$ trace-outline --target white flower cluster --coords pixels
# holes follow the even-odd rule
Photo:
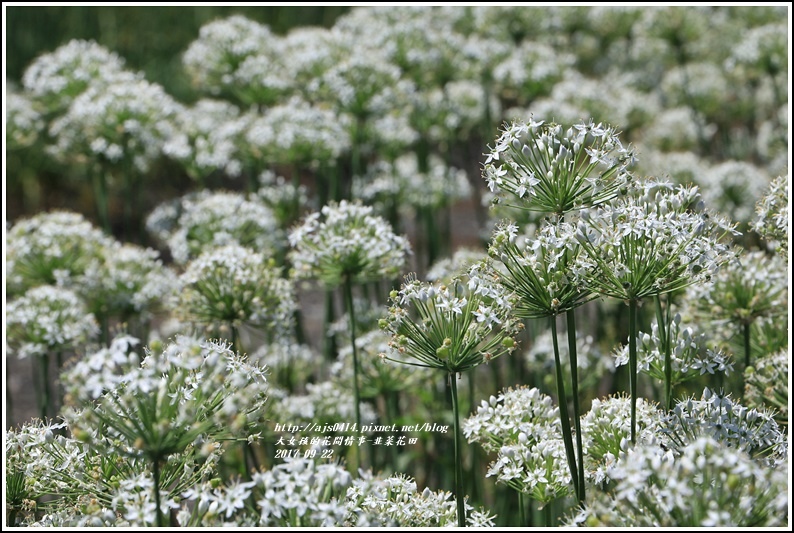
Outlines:
[[[679,401],[671,413],[667,418],[663,432],[675,447],[681,448],[701,436],[707,436],[729,447],[738,449],[752,456],[774,456],[781,453],[785,454],[785,437],[770,411],[766,408],[750,409],[731,399],[729,395],[714,392],[705,387],[700,400],[692,398]]]
[[[659,111],[661,107],[657,94],[653,92],[645,92],[635,89],[630,75],[614,72],[606,78],[596,79],[586,76],[570,68],[564,74],[561,80],[555,84],[548,95],[532,102],[529,110],[534,112],[537,116],[551,116],[560,122],[564,120],[581,121],[583,117],[590,117],[597,121],[608,121],[612,124],[620,125],[627,134],[634,130],[647,127]],[[514,118],[510,114],[504,118]]]
[[[590,411],[582,417],[581,426],[584,454],[585,454],[584,467],[586,477],[595,484],[607,483],[611,478],[612,469],[623,457],[630,445],[631,431],[631,400],[626,394],[602,399],[593,399]],[[637,431],[636,442],[640,444],[652,444],[658,441],[658,433],[663,426],[664,415],[655,405],[639,397],[636,407],[639,432]]]
[[[8,150],[20,149],[33,145],[38,139],[44,128],[44,122],[42,116],[31,99],[27,96],[7,88],[5,102],[6,146]]]
[[[742,67],[751,71],[759,77],[766,75],[775,76],[786,72],[789,44],[786,38],[787,27],[783,22],[775,22],[752,28],[745,32],[742,39],[736,43],[729,58],[725,59],[725,66],[729,71]]]
[[[749,407],[757,409],[774,409],[774,417],[783,427],[787,427],[788,423],[789,403],[789,385],[790,351],[788,347],[761,358],[753,362],[753,366],[747,368],[744,373],[745,383],[745,389],[743,400]]]
[[[656,148],[664,152],[679,152],[694,155],[694,153],[686,151],[700,143],[700,135],[710,139],[716,132],[716,126],[698,126],[698,122],[703,122],[702,117],[693,119],[693,111],[685,106],[666,108],[660,111],[649,126],[642,131],[642,146],[647,149],[651,147]],[[651,169],[654,173],[657,172],[661,169]],[[666,166],[663,170],[668,171]],[[643,160],[647,159],[644,155]]]
[[[571,54],[558,50],[550,45],[541,42],[525,40],[517,46],[512,48],[508,57],[494,67],[493,76],[503,98],[524,105],[537,98],[548,95],[557,82],[561,81],[565,71],[573,66],[574,58]]]
[[[297,96],[289,100],[267,109],[263,116],[253,119],[238,144],[241,159],[247,164],[255,168],[263,162],[273,164],[318,166],[331,163],[349,150],[351,142],[348,121],[345,115],[339,115],[328,109],[311,104]]]
[[[97,316],[110,316],[117,317],[124,321],[136,315],[146,320],[169,299],[176,285],[176,274],[170,269],[162,264],[157,251],[131,244],[124,244],[115,242],[106,248],[102,260],[92,260],[77,280],[78,292],[82,295],[91,311]]]
[[[399,391],[413,389],[428,377],[428,373],[423,372],[414,366],[381,359],[379,355],[387,351],[390,338],[385,332],[376,329],[356,336],[356,340],[358,364],[358,375],[361,398],[373,398]],[[331,367],[331,375],[341,383],[352,383],[354,371],[353,367],[352,348],[349,344],[340,348],[337,360]]]
[[[119,518],[111,508],[100,506],[98,503],[85,509],[79,509],[75,508],[67,509],[60,509],[49,512],[45,512],[39,519],[34,515],[23,524],[28,527],[60,528],[111,527],[131,527],[130,523],[122,518]]]
[[[145,472],[118,481],[118,488],[113,496],[112,503],[112,509],[120,514],[130,524],[141,526],[154,526],[157,522],[157,515],[158,509],[154,493],[155,489],[159,491],[160,511],[168,511],[179,507],[175,499],[165,491],[155,486],[154,481],[149,473]]]
[[[293,316],[297,305],[292,282],[280,277],[280,270],[266,255],[233,244],[208,250],[187,265],[185,272],[179,278],[179,291],[173,303],[177,316],[189,321],[212,326],[222,324],[233,327],[243,323],[263,328],[272,336],[288,335],[292,332]]]
[[[755,211],[756,204],[770,187],[770,178],[764,170],[744,161],[728,160],[707,169],[705,173],[697,177],[695,181],[701,186],[704,201],[712,208],[725,215],[729,216],[731,220],[744,223],[752,222]]]
[[[698,333],[691,327],[681,327],[681,316],[677,312],[669,326],[668,337],[670,343],[671,379],[672,386],[688,381],[699,376],[721,372],[728,376],[734,369],[734,364],[730,355],[709,347],[706,333]],[[655,379],[665,382],[665,365],[664,340],[660,338],[658,323],[653,321],[651,334],[640,331],[637,337],[637,365],[638,371],[646,373]],[[614,352],[616,367],[629,364],[628,346],[623,346]]]
[[[578,123],[566,130],[560,125],[530,118],[527,122],[514,122],[504,128],[494,147],[486,158],[483,175],[491,192],[497,193],[500,200],[509,203],[516,200],[527,209],[559,214],[604,202],[616,196],[630,177],[627,169],[635,162],[632,148],[624,148],[615,129],[600,123]]]
[[[650,295],[667,293],[711,278],[732,256],[727,245],[721,241],[724,236],[735,231],[728,222],[715,214],[706,212],[697,187],[674,186],[666,181],[650,180],[640,184],[639,194],[633,194],[584,213],[576,228],[576,237],[584,252],[579,254],[580,264],[573,270],[577,276],[591,291],[625,300],[639,300]]]
[[[183,109],[175,117],[175,128],[173,136],[167,140],[163,146],[163,153],[181,163],[190,177],[199,181],[216,171],[222,171],[232,176],[237,176],[241,171],[240,162],[234,159],[236,152],[235,136],[239,134],[239,129],[242,124],[237,118],[240,114],[239,108],[222,100],[201,99],[192,106]]]
[[[324,206],[320,212],[312,213],[289,233],[289,242],[292,248],[289,254],[296,278],[319,279],[332,286],[338,285],[347,280],[357,282],[398,276],[405,264],[406,257],[411,251],[409,241],[405,237],[396,235],[385,220],[372,214],[373,207],[344,201]]]
[[[87,435],[81,440],[62,434],[67,424],[46,424],[38,419],[6,432],[6,466],[9,483],[7,503],[11,514],[23,517],[23,525],[37,527],[125,527],[154,525],[155,519],[154,485],[146,460],[86,445]],[[192,450],[179,457],[173,457],[163,464],[163,474],[177,481],[161,491],[161,499],[167,507],[175,507],[174,501],[183,489],[215,473],[218,459],[216,454],[203,455],[199,462]],[[106,475],[108,467],[113,469],[111,482]],[[41,502],[31,509],[29,504],[36,500]]]
[[[479,81],[465,79],[450,81],[442,87],[413,92],[409,96],[412,107],[411,120],[414,128],[430,141],[442,144],[452,143],[465,138],[482,125],[484,115],[499,117],[501,110],[499,101],[495,94],[487,93]]]
[[[284,39],[271,34],[267,36],[264,48],[254,54],[249,55],[237,65],[233,67],[233,74],[229,83],[223,81],[222,86],[226,85],[226,90],[244,104],[261,106],[272,105],[294,92],[296,88],[295,81],[291,76],[291,68],[289,64],[291,55],[285,45]]]
[[[312,79],[306,89],[312,101],[327,102],[331,104],[337,109],[360,119],[381,115],[399,105],[400,101],[406,98],[398,92],[405,90],[400,82],[401,70],[375,50],[364,50],[357,47],[349,51],[352,54],[337,62],[319,76]]]
[[[115,79],[103,86],[91,85],[72,102],[67,112],[51,124],[50,133],[55,139],[55,144],[48,147],[56,158],[79,163],[98,162],[103,165],[120,166],[129,165],[141,172],[146,172],[161,153],[163,144],[174,135],[176,117],[182,112],[182,107],[165,92],[162,87],[134,76],[127,76]]]
[[[683,447],[678,456],[663,455],[658,447],[653,445],[637,447],[615,466],[610,475],[618,482],[613,492],[594,492],[595,497],[588,500],[586,507],[571,519],[571,524],[592,527],[785,527],[788,514],[788,477],[787,472],[766,467],[752,460],[745,454],[704,435]]]
[[[79,442],[64,437],[58,433],[65,427],[64,423],[45,422],[39,419],[35,419],[16,428],[9,428],[5,434],[5,466],[7,485],[7,502],[11,508],[23,505],[25,499],[33,499],[42,494],[54,492],[63,486],[61,480],[57,480],[55,469],[64,464],[58,464],[48,452],[50,448],[58,449],[63,461],[67,465],[74,461],[75,466],[80,465],[78,460],[84,453]]]
[[[382,357],[399,362],[407,357],[416,360],[410,364],[454,372],[462,372],[512,352],[517,345],[513,337],[520,328],[512,312],[515,303],[512,296],[490,278],[481,274],[479,265],[473,265],[468,274],[468,283],[456,277],[448,285],[423,283],[408,275],[400,291],[393,290],[390,294],[390,305],[387,317],[379,321],[379,327],[393,336],[388,351]]]
[[[200,28],[198,39],[192,42],[183,56],[183,63],[194,85],[215,95],[228,91],[233,84],[236,70],[247,58],[261,54],[265,54],[276,39],[268,27],[239,15],[234,15],[227,18],[213,21]]]
[[[771,181],[765,194],[756,205],[756,219],[753,224],[753,229],[770,243],[775,243],[782,256],[787,257],[788,247],[790,202],[788,181],[790,175],[780,176]]]
[[[40,102],[51,112],[58,113],[66,109],[76,97],[82,93],[90,86],[97,83],[102,84],[124,72],[124,60],[118,55],[93,41],[71,40],[54,51],[40,56],[25,70],[22,79],[23,86],[35,101]]]
[[[95,317],[87,312],[85,304],[75,293],[66,288],[43,285],[28,290],[23,296],[9,302],[6,308],[6,344],[10,353],[15,353],[20,360],[32,356],[45,356],[52,353],[77,349],[98,335],[99,331]]]
[[[492,93],[491,83],[494,79],[494,70],[501,62],[507,58],[515,47],[514,42],[469,31],[471,20],[471,9],[450,6],[441,8],[443,18],[448,19],[451,26],[450,30],[464,34],[465,39],[461,51],[461,69],[456,79],[448,83],[466,80],[477,83],[487,92]]]
[[[163,348],[159,342],[137,367],[124,374],[95,402],[85,403],[82,410],[69,413],[74,434],[98,448],[109,447],[121,453],[152,460],[162,460],[173,454],[182,454],[195,443],[209,443],[214,440],[255,438],[261,428],[259,419],[264,413],[267,388],[266,369],[254,365],[222,343],[180,336]]]
[[[411,528],[444,527],[454,527],[458,524],[456,502],[452,493],[444,491],[431,491],[428,487],[419,493],[415,480],[406,476],[394,476],[384,479],[364,476],[355,480],[348,489],[345,504],[347,512],[346,525],[358,527],[407,527]],[[483,509],[475,510],[466,502],[467,527],[494,527],[493,516]]]
[[[212,480],[192,487],[181,494],[183,504],[177,515],[177,520],[182,527],[256,527],[258,520],[245,513],[246,507],[246,502],[250,497],[255,483],[238,480],[229,481],[226,485],[217,486]]]
[[[105,392],[114,388],[125,379],[125,375],[139,366],[141,357],[133,349],[140,343],[139,339],[126,335],[117,335],[111,342],[109,347],[103,347],[96,351],[90,352],[70,366],[61,375],[61,381],[70,401],[85,402],[97,399]]]
[[[487,452],[497,452],[497,458],[489,467],[487,476],[496,476],[498,480],[544,504],[569,493],[571,489],[571,475],[568,467],[559,416],[559,409],[553,405],[552,399],[535,388],[520,387],[501,392],[497,397],[491,396],[488,401],[483,400],[476,413],[463,421],[463,433],[469,442],[479,442]]]
[[[380,204],[385,207],[393,203],[412,207],[416,209],[436,209],[469,198],[471,194],[471,186],[463,170],[447,166],[440,157],[433,155],[429,158],[427,171],[420,170],[416,156],[412,154],[405,154],[391,162],[380,161],[372,165],[366,176],[354,181],[354,195],[370,203]]]
[[[276,250],[283,247],[282,240],[274,213],[257,196],[231,192],[203,190],[197,194],[190,194],[182,198],[178,204],[169,203],[152,213],[146,225],[157,230],[158,236],[166,242],[176,263],[184,264],[204,253],[218,247],[235,245],[249,248],[263,254],[270,255]]]
[[[253,474],[254,485],[262,494],[256,503],[260,514],[259,526],[272,527],[286,526],[301,527],[329,527],[338,525],[344,520],[346,509],[343,499],[345,492],[351,483],[352,477],[342,466],[331,463],[321,465],[310,459],[293,458],[275,466],[270,470]]]
[[[708,320],[715,328],[715,336],[730,339],[736,335],[737,328],[758,321],[785,321],[788,307],[788,267],[786,258],[776,255],[769,255],[762,251],[753,251],[740,256],[737,261],[730,262],[718,271],[709,284],[691,286],[686,293],[686,304],[685,313]]]
[[[357,35],[369,37],[364,41],[370,43],[373,48],[381,50],[391,63],[396,64],[402,71],[404,76],[411,80],[421,89],[440,86],[459,77],[467,68],[464,52],[466,40],[465,36],[453,29],[450,13],[437,8],[409,7],[396,10],[392,9],[388,10],[378,6],[356,10],[335,24],[340,29]]]
[[[585,287],[583,281],[576,276],[581,258],[580,247],[570,225],[545,224],[531,237],[519,236],[519,227],[511,222],[501,222],[495,230],[488,253],[494,260],[486,263],[486,270],[492,273],[506,289],[518,296],[516,311],[522,318],[537,318],[554,316],[576,308],[594,297]]]
[[[260,188],[257,193],[259,199],[272,210],[280,228],[285,229],[297,220],[302,212],[309,204],[309,191],[305,185],[289,182],[282,176],[278,176],[270,171],[266,171],[259,175]]]
[[[406,113],[397,110],[374,117],[370,120],[369,135],[380,151],[381,155],[391,160],[404,153],[419,140],[419,134],[412,125],[410,118]]]
[[[467,272],[472,265],[481,261],[487,258],[487,253],[483,250],[479,250],[472,248],[463,247],[456,250],[451,257],[441,259],[435,262],[428,270],[426,277],[430,282],[449,282],[452,278],[460,276]]]
[[[507,444],[501,447],[496,460],[489,467],[486,476],[496,476],[497,480],[520,492],[528,494],[530,498],[538,502],[543,506],[570,493],[572,485],[571,474],[567,463],[565,445],[561,435],[546,435],[541,439],[531,439],[521,433],[516,444]]]
[[[475,414],[464,420],[462,424],[463,435],[471,442],[479,442],[487,452],[497,452],[506,443],[517,443],[521,433],[540,441],[540,437],[559,433],[559,412],[550,397],[542,393],[536,388],[519,387],[505,390],[498,395],[482,401]]]
[[[8,231],[6,237],[6,284],[9,294],[20,293],[27,288],[42,284],[56,284],[69,287],[74,286],[79,278],[92,261],[103,257],[112,240],[95,227],[80,214],[66,211],[54,211],[47,213],[41,213],[30,218],[18,220]]]
[[[659,86],[663,98],[673,106],[687,106],[702,115],[708,121],[723,112],[731,96],[735,100],[737,96],[736,91],[730,86],[725,74],[720,66],[711,62],[702,61],[698,62],[690,62],[684,65],[673,67],[667,70]]]

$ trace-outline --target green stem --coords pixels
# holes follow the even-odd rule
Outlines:
[[[235,327],[231,321],[229,325],[231,333],[231,341],[232,349],[237,352],[241,352],[238,346],[238,337],[236,325]]]
[[[295,340],[298,345],[302,345],[306,343],[306,338],[303,325],[303,316],[299,307],[293,313],[295,328]]]
[[[40,416],[42,421],[46,420],[47,414],[49,410],[50,401],[49,378],[49,359],[47,354],[37,356],[37,360],[39,364],[40,396],[39,406]]]
[[[294,190],[294,194],[292,204],[292,208],[293,215],[298,215],[299,209],[300,209],[299,196],[300,196],[298,190],[300,186],[300,172],[299,167],[297,163],[293,163],[291,166],[291,182]]]
[[[61,400],[63,396],[62,388],[60,382],[56,386],[56,394],[53,403],[53,409],[54,413],[58,413],[61,407]],[[63,365],[63,356],[60,350],[56,352],[56,375],[60,375],[61,370]]]
[[[484,100],[483,105],[483,119],[482,132],[483,138],[489,138],[492,134],[492,124],[493,122],[490,103],[492,82],[491,81],[491,76],[483,74],[482,79],[482,84]]]
[[[353,381],[354,399],[354,404],[357,428],[360,433],[361,430],[361,420],[359,400],[360,396],[359,389],[359,366],[358,362],[356,342],[355,315],[352,294],[352,283],[349,277],[346,277],[344,284],[345,300],[347,309],[349,316],[351,344],[353,360],[354,377]],[[361,467],[361,463],[360,446],[356,446],[356,470]]]
[[[577,488],[578,500],[580,504],[585,502],[585,482],[583,452],[582,435],[580,424],[580,417],[581,415],[579,397],[578,372],[575,313],[573,309],[567,311],[566,315],[567,319],[567,332],[572,383],[573,407],[573,415],[575,427],[578,464],[578,475],[579,484]]]
[[[102,345],[106,347],[109,346],[110,342],[109,335],[110,335],[109,330],[110,329],[108,316],[106,314],[102,314],[100,321],[100,333]]]
[[[496,366],[500,363],[501,358],[495,361],[491,361],[489,364],[493,378],[494,383],[493,390],[501,390],[501,384],[502,382],[499,370],[499,366]]]
[[[637,390],[637,348],[636,344],[637,328],[636,322],[637,306],[637,301],[633,299],[629,301],[629,361],[631,408],[631,442],[636,443],[636,412]]]
[[[745,369],[750,366],[751,346],[750,348],[751,335],[750,322],[743,323],[744,349],[744,365]]]
[[[153,461],[153,470],[154,492],[156,507],[156,527],[163,527],[163,516],[161,511],[160,490],[160,471],[159,458],[155,458]]]
[[[252,194],[256,194],[259,189],[260,185],[259,176],[259,167],[255,168],[249,169],[248,175],[247,186],[248,192]]]
[[[328,361],[332,361],[336,354],[336,343],[335,336],[329,333],[330,327],[334,320],[334,308],[333,295],[331,291],[327,290],[325,296],[325,310],[323,330],[324,338],[324,355]]]
[[[665,398],[665,404],[667,412],[672,409],[672,368],[670,340],[667,333],[667,322],[664,316],[661,299],[661,296],[657,294],[655,298],[657,322],[664,358]]]
[[[108,235],[112,234],[109,217],[108,201],[107,194],[107,181],[105,173],[100,169],[93,169],[92,176],[96,206],[99,223]]]
[[[544,521],[544,525],[547,527],[551,527],[552,518],[551,511],[551,502],[549,502],[543,507]]]
[[[478,456],[476,448],[471,448],[470,455],[470,472],[473,474],[469,477],[470,481],[470,496],[472,500],[478,499],[481,494],[482,494],[480,482],[482,478],[476,474],[478,470]],[[473,411],[475,408],[475,374],[476,368],[474,370],[468,373],[468,385],[469,389],[468,393],[469,401],[468,407],[469,411]]]
[[[124,228],[125,237],[128,241],[132,241],[133,231],[132,223],[134,203],[137,203],[134,196],[137,196],[133,182],[133,177],[128,166],[125,162],[122,169],[126,201],[123,202]]]
[[[426,208],[422,208],[422,214],[424,219],[427,238],[426,244],[427,246],[427,263],[424,267],[428,268],[434,264],[439,254],[439,237],[436,225],[435,214],[433,210]]]
[[[578,473],[568,410],[568,402],[565,390],[557,337],[556,315],[550,316],[551,331],[555,358],[557,389],[562,431],[566,454],[574,488],[577,495],[579,494],[579,486]]]
[[[11,392],[10,381],[10,373],[7,371],[5,380],[6,386],[6,395],[5,393],[6,401],[6,416],[8,421],[13,420],[13,408],[13,401]],[[10,521],[9,524],[13,526],[13,522]]]
[[[351,148],[351,165],[350,182],[357,177],[361,177],[363,173],[361,152],[361,147],[363,143],[363,133],[365,130],[365,120],[359,116],[354,119],[354,130],[352,138],[353,142]],[[343,189],[342,194],[343,199],[349,196]]]
[[[524,493],[518,489],[518,520],[519,522],[518,527],[525,527],[527,524],[526,520],[525,507],[525,502]]]
[[[461,445],[460,438],[460,432],[459,413],[456,374],[453,372],[449,374],[454,420],[454,441],[455,463],[455,494],[457,507],[458,527],[465,527],[466,519],[463,490]]]
[[[256,456],[256,453],[252,443],[245,441],[243,444],[244,448],[244,452],[247,458],[250,459],[251,471],[256,472],[260,470],[259,462]]]
[[[399,417],[399,392],[393,391],[387,391],[383,393],[386,412],[386,417],[387,423],[396,423],[396,421]],[[397,446],[394,446],[389,447],[389,457],[391,469],[392,472],[397,472]]]
[[[329,191],[329,200],[338,202],[340,200],[339,185],[340,184],[339,167],[338,163],[332,165],[330,174]]]
[[[315,188],[319,205],[323,205],[327,204],[330,198],[330,173],[327,165],[321,164],[319,172],[315,175]]]

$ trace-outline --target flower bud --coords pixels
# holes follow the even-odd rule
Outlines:
[[[445,360],[449,358],[450,351],[449,346],[445,345],[440,347],[436,350],[436,356],[441,360]]]

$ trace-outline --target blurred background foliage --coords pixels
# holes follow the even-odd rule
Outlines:
[[[50,52],[72,39],[93,40],[122,56],[130,69],[144,72],[147,80],[158,83],[170,94],[184,103],[190,103],[197,98],[196,90],[190,84],[181,62],[182,54],[197,36],[201,27],[212,20],[238,14],[267,25],[277,34],[283,34],[293,27],[303,25],[331,27],[338,17],[351,9],[346,6],[249,6],[41,6],[37,7],[11,6],[6,7],[6,42],[7,50],[6,79],[19,83],[25,69],[40,54]]]
[[[161,85],[167,93],[184,104],[191,104],[200,96],[191,84],[182,64],[182,56],[192,41],[196,39],[202,26],[214,20],[236,15],[241,15],[268,26],[274,33],[283,34],[295,26],[311,26],[332,27],[338,17],[351,9],[346,6],[245,6],[7,6],[5,11],[6,23],[6,51],[5,78],[10,85],[19,87],[24,70],[40,55],[51,52],[73,39],[93,40],[122,57],[130,70],[143,72],[147,80]],[[72,171],[34,153],[23,151],[7,153],[7,187],[6,220],[12,221],[43,210],[68,209],[84,213],[93,213],[93,193],[83,176],[66,176]],[[176,197],[191,187],[191,182],[180,166],[163,158],[150,172],[152,183],[159,183],[156,191],[150,188],[143,193],[156,196],[145,200],[144,206],[155,205],[164,198]],[[228,187],[235,188],[235,183],[223,183]],[[110,205],[111,212],[120,208]]]

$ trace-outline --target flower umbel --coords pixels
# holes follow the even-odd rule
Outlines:
[[[628,167],[634,163],[634,151],[630,148],[624,148],[615,129],[607,125],[583,122],[564,130],[563,126],[531,118],[525,122],[515,122],[506,126],[496,144],[487,157],[483,171],[483,175],[491,191],[507,197],[504,201],[510,203],[517,197],[521,206],[528,209],[561,215],[572,210],[599,204],[616,196],[630,178]]]
[[[269,333],[277,336],[291,331],[293,316],[296,305],[292,282],[280,277],[280,269],[263,255],[237,245],[230,245],[207,251],[190,263],[180,278],[181,290],[175,299],[176,313],[186,321],[194,321],[210,327],[219,323],[234,326],[244,323],[263,328]]]
[[[514,350],[517,344],[513,337],[521,326],[510,313],[513,299],[497,285],[484,278],[471,275],[468,284],[455,277],[448,285],[423,283],[408,275],[400,291],[392,291],[390,296],[391,304],[387,318],[380,320],[380,328],[392,335],[386,359],[454,372],[463,372]],[[407,363],[406,358],[414,359],[417,363]],[[395,353],[395,357],[390,357],[388,353]]]
[[[294,228],[289,235],[289,241],[292,248],[289,257],[294,267],[294,275],[298,278],[320,279],[329,286],[339,286],[346,280],[356,283],[383,278],[393,278],[399,275],[405,263],[406,254],[410,253],[410,244],[406,238],[395,234],[385,220],[372,214],[372,208],[358,203],[351,203],[343,200],[339,204],[334,203],[324,206],[321,210],[306,217],[302,223]]]

